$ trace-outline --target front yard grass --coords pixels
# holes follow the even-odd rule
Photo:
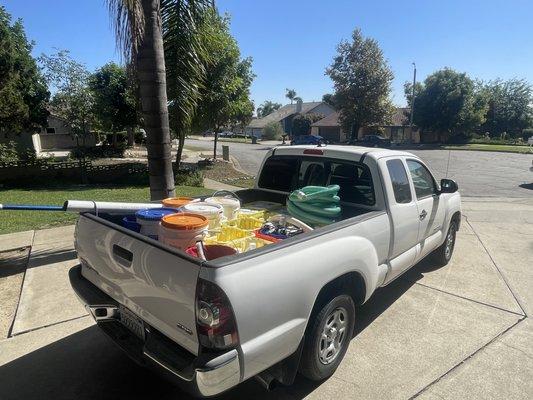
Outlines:
[[[529,146],[511,145],[482,144],[474,143],[468,143],[470,144],[458,145],[445,145],[441,148],[452,150],[463,150],[486,151],[504,152],[517,153],[533,153],[533,148]]]
[[[5,204],[61,205],[67,200],[121,201],[126,202],[148,202],[150,198],[148,187],[133,186],[91,185],[72,185],[65,187],[16,189],[0,189],[0,203]],[[49,227],[74,224],[79,214],[70,212],[34,211],[18,211],[0,210],[0,234],[37,229],[43,229]],[[198,196],[212,193],[214,191],[201,187],[180,186],[176,188],[176,196]]]

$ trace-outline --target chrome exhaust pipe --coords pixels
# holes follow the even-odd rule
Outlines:
[[[277,381],[274,376],[273,376],[267,372],[263,372],[255,376],[255,378],[266,390],[270,391],[276,388],[277,386]]]
[[[99,322],[109,320],[117,319],[119,314],[118,311],[118,307],[113,305],[87,305],[86,308],[93,317],[96,322]]]

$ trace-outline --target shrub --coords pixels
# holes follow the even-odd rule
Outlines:
[[[275,121],[271,121],[273,122],[269,122],[263,129],[263,132],[262,139],[270,140],[274,140],[282,138],[281,137],[284,133],[283,129],[280,123]]]
[[[533,128],[527,128],[522,130],[522,134],[521,136],[524,141],[526,141],[531,137],[533,136]]]
[[[19,159],[19,155],[16,148],[16,144],[13,140],[9,142],[4,144],[0,144],[0,162],[11,162],[18,161]]]
[[[117,143],[116,147],[106,144],[99,146],[86,147],[82,147],[76,148],[71,151],[70,156],[77,159],[84,158],[90,159],[107,158],[123,158],[126,147],[126,143]]]
[[[117,144],[126,143],[127,141],[127,133],[125,132],[117,132],[116,134],[117,140]],[[113,133],[105,133],[105,139],[104,143],[110,145],[114,144],[113,143]]]
[[[145,144],[146,142],[146,140],[145,135],[147,134],[139,130],[134,133],[134,142],[138,144]]]
[[[200,171],[196,170],[180,170],[175,173],[175,184],[178,186],[188,186],[203,187],[203,175]]]
[[[292,122],[292,135],[296,136],[301,135],[306,135],[311,133],[311,125],[315,122],[319,120],[324,118],[324,116],[319,114],[315,114],[311,113],[312,114],[300,114],[295,117]]]

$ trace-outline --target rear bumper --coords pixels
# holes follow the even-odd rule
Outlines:
[[[222,354],[196,356],[190,353],[168,338],[146,324],[146,337],[144,342],[136,336],[119,322],[118,303],[82,276],[80,264],[69,271],[70,282],[76,294],[95,320],[98,326],[123,350],[135,361],[141,365],[150,367],[162,373],[183,388],[194,395],[206,397],[217,395],[240,383],[240,364],[237,350],[234,349]]]

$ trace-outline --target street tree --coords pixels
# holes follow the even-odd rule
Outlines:
[[[484,122],[487,109],[486,98],[477,84],[464,73],[457,72],[449,68],[446,68],[435,72],[427,77],[421,85],[415,89],[414,124],[425,130],[429,130],[441,135],[441,140],[446,140],[455,135],[460,134],[468,135]]]
[[[279,103],[273,102],[269,100],[265,100],[257,109],[257,116],[258,118],[262,118],[268,115],[282,107],[283,106]]]
[[[34,44],[27,39],[21,20],[11,22],[11,15],[7,13],[4,7],[0,5],[0,132],[19,133],[25,130],[34,130],[46,125],[48,113],[46,106],[50,95],[45,82],[31,53]]]
[[[224,126],[232,124],[242,118],[243,113],[252,116],[253,106],[250,100],[250,86],[254,77],[251,67],[252,63],[251,58],[241,59],[239,48],[235,39],[231,36],[228,16],[222,17],[215,12],[210,13],[206,22],[206,27],[208,31],[207,39],[204,43],[206,50],[211,56],[206,68],[206,80],[201,92],[201,98],[196,115],[197,119],[196,125],[207,128],[212,128],[215,132],[213,155],[216,159],[216,149],[218,138],[218,134]]]
[[[520,136],[523,130],[533,125],[533,87],[530,83],[523,79],[511,79],[506,81],[498,79],[484,85],[483,91],[488,102],[488,109],[486,115],[486,120],[480,129],[484,132],[489,132],[492,137],[498,136],[505,132],[514,137]]]
[[[97,126],[102,130],[113,133],[113,144],[116,145],[116,133],[125,129],[128,131],[128,145],[133,145],[133,128],[138,125],[138,121],[134,93],[134,89],[131,84],[126,68],[112,62],[105,65],[89,76],[88,83],[93,96],[93,110]]]
[[[340,113],[340,121],[344,129],[351,132],[351,138],[356,139],[360,126],[381,125],[391,120],[393,108],[390,98],[393,74],[376,40],[364,37],[359,29],[355,29],[352,35],[351,41],[342,41],[337,48],[337,54],[334,58],[332,63],[326,70],[326,74],[333,80],[337,107]]]
[[[337,102],[335,96],[333,95],[335,94],[327,93],[322,96],[322,101],[327,104],[336,109],[337,107]]]
[[[214,11],[214,2],[210,0],[162,0],[162,22],[167,84],[167,93],[169,105],[170,126],[178,140],[178,146],[175,166],[176,172],[179,168],[186,134],[191,131],[191,126],[200,98],[200,92],[205,83],[206,75],[206,66],[211,56],[206,50],[204,43],[208,38],[209,31],[206,27],[206,14]]]
[[[71,57],[68,50],[58,50],[54,53],[49,55],[43,54],[38,58],[44,77],[54,93],[50,102],[53,112],[65,120],[74,134],[79,135],[84,141],[94,123],[93,102],[94,101],[93,94],[89,88],[88,83],[90,74],[84,64],[78,62]]]
[[[295,90],[293,89],[288,89],[287,87],[285,97],[289,99],[292,105],[293,103],[293,102],[297,96],[297,94]]]

